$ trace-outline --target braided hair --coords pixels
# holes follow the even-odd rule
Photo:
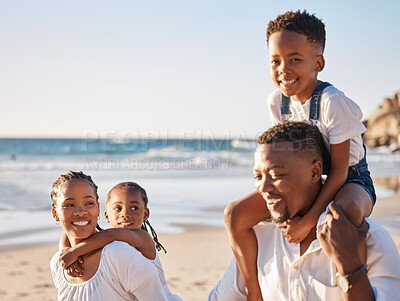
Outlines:
[[[148,200],[147,194],[144,188],[143,188],[138,184],[134,182],[123,182],[116,185],[108,192],[107,196],[106,205],[111,197],[111,193],[114,191],[122,188],[130,190],[130,192],[139,192],[142,199],[145,205],[145,208],[147,208]],[[156,232],[148,220],[144,220],[142,225],[141,226],[141,230],[145,230],[148,234],[150,229],[150,231],[151,236],[152,236],[155,243],[156,248],[158,251],[163,250],[165,254],[167,252],[163,245],[159,242],[158,237]]]
[[[56,207],[57,202],[57,198],[60,193],[65,186],[67,184],[72,180],[82,180],[87,181],[87,182],[93,189],[95,193],[96,199],[97,202],[99,198],[97,190],[98,190],[98,187],[94,182],[91,177],[91,176],[85,174],[81,171],[78,172],[74,171],[68,171],[66,174],[60,175],[57,179],[52,185],[52,190],[50,194],[52,201],[52,207]],[[102,230],[98,224],[97,224],[96,228],[100,230]]]
[[[50,195],[52,200],[52,207],[55,207],[57,202],[57,197],[63,188],[65,184],[69,183],[70,181],[75,179],[78,180],[85,180],[92,187],[94,191],[96,196],[96,200],[98,200],[99,199],[97,191],[98,187],[94,182],[91,177],[91,176],[85,174],[81,171],[77,172],[73,171],[68,171],[66,174],[60,175],[57,179],[52,185],[52,190]]]

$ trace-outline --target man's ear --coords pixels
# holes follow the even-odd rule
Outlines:
[[[321,178],[322,177],[323,165],[321,160],[314,160],[314,161],[311,168],[312,175],[312,179],[313,183],[318,182]]]
[[[144,220],[147,220],[149,218],[150,214],[150,212],[148,208],[146,208],[144,214]]]
[[[325,64],[325,60],[323,55],[321,54],[322,55],[318,55],[315,66],[315,70],[318,72],[321,72],[324,68]]]
[[[59,222],[59,219],[57,211],[55,207],[53,206],[51,210],[52,210],[52,215],[56,222]]]

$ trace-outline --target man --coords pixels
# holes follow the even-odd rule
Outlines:
[[[340,207],[334,203],[329,204],[329,209],[321,215],[318,222],[306,238],[298,244],[290,244],[284,237],[281,230],[276,223],[282,224],[296,215],[303,216],[309,211],[322,187],[322,139],[316,127],[300,122],[290,122],[275,126],[260,136],[254,158],[254,173],[257,191],[262,195],[272,216],[272,221],[263,222],[254,227],[258,243],[258,255],[257,262],[259,282],[264,300],[400,300],[400,255],[391,237],[380,225],[373,221],[364,222],[360,228],[355,228],[347,219]],[[245,287],[234,259],[219,283],[210,293],[209,301],[225,301],[246,300]],[[367,242],[367,264],[363,265],[359,251],[364,238]]]

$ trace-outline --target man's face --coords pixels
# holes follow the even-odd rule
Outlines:
[[[315,190],[315,167],[312,160],[309,156],[302,154],[297,154],[293,152],[293,146],[291,142],[278,142],[270,144],[262,144],[257,147],[254,157],[254,166],[253,171],[256,182],[256,189],[263,197],[274,221],[280,223],[297,215],[304,215],[312,205],[315,197],[313,193]]]

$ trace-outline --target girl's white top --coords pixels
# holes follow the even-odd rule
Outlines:
[[[159,259],[157,251],[156,252],[156,256],[154,260],[151,260],[152,264],[153,263],[157,270],[159,278],[163,287],[168,300],[171,301],[182,301],[182,299],[178,296],[174,294],[171,293],[168,286],[163,269],[160,259]]]
[[[152,262],[144,257],[141,253],[134,248],[123,242],[115,241],[105,246],[102,251],[98,269],[92,278],[82,283],[76,284],[72,284],[67,281],[64,275],[64,271],[59,262],[59,251],[51,258],[50,266],[54,283],[58,291],[58,300],[88,301],[133,300],[148,301],[161,300],[168,300],[163,286],[159,277],[159,273]]]
[[[350,151],[349,166],[355,165],[363,158],[364,154],[363,144],[361,134],[365,132],[366,128],[361,121],[362,116],[362,112],[359,106],[332,85],[324,89],[321,96],[319,120],[316,121],[316,125],[321,133],[329,150],[331,144],[339,144],[350,139]],[[309,121],[310,105],[311,97],[303,104],[292,99],[290,103],[291,121]],[[281,92],[277,90],[268,95],[268,104],[271,117],[274,125],[284,122],[281,113]]]

